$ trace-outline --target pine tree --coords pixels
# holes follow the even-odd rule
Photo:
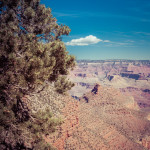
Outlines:
[[[22,97],[36,90],[39,86],[42,87],[44,86],[46,82],[54,82],[56,86],[56,90],[61,93],[65,92],[73,86],[73,84],[66,80],[61,80],[62,87],[58,89],[58,83],[63,76],[68,74],[70,69],[72,69],[75,65],[75,60],[74,56],[69,55],[64,44],[61,40],[61,35],[68,35],[70,31],[69,27],[64,25],[58,25],[56,18],[53,17],[51,13],[51,9],[44,6],[40,4],[40,0],[0,0],[0,80],[0,109],[0,129],[3,134],[1,134],[0,143],[0,148],[5,147],[8,149],[13,149],[17,147],[21,149],[27,149],[26,143],[32,142],[31,150],[36,148],[35,143],[39,144],[39,142],[35,142],[33,137],[34,133],[33,127],[29,128],[28,124],[36,124],[36,120],[40,120],[39,114],[32,114],[26,104],[22,101]],[[45,134],[45,128],[36,130],[38,135]],[[32,137],[30,141],[31,142],[27,142],[26,139],[31,133]],[[25,134],[27,129],[28,133],[24,138],[24,132]],[[49,127],[52,128],[57,124],[54,124]],[[9,142],[8,137],[12,138]],[[47,118],[45,122],[49,122]],[[39,141],[41,142],[40,136],[38,136],[40,140]],[[34,127],[39,128],[39,126]]]
[[[74,86],[74,83],[70,82],[67,78],[66,76],[63,76],[59,77],[60,78],[56,81],[58,82],[55,82],[56,91],[59,93],[63,94],[67,94],[65,93]]]

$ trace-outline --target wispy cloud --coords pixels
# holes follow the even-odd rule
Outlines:
[[[75,46],[84,46],[99,43],[97,42],[101,42],[104,40],[98,39],[96,36],[90,35],[88,36],[87,36],[83,38],[76,39],[72,39],[70,42],[66,42],[66,45]]]
[[[110,43],[112,41],[106,40],[102,41],[105,43]]]
[[[150,36],[150,33],[148,32],[135,32],[135,34],[143,35],[148,36]]]
[[[81,17],[79,18],[83,17],[81,18],[86,17],[90,17],[105,18],[112,18],[128,20],[132,20],[140,22],[150,22],[150,19],[149,18],[141,17],[132,15],[128,16],[130,15],[125,15],[113,13],[103,12],[86,12],[82,11],[84,12],[80,11],[81,12],[72,11],[66,12],[68,11],[64,12],[53,12],[54,16],[59,17],[70,17],[77,18]]]
[[[109,43],[104,46],[111,47],[135,47],[134,42],[136,41],[130,40],[125,40],[127,41],[119,42],[115,42],[109,41]]]
[[[79,13],[71,12],[53,12],[53,15],[57,17],[79,17],[81,15]]]

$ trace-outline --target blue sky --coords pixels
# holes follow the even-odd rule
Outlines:
[[[150,59],[150,0],[88,0],[78,0],[74,1],[68,0],[41,0],[41,3],[46,5],[46,7],[51,7],[53,16],[57,18],[59,24],[63,24],[68,25],[71,29],[71,33],[66,38],[66,36],[62,39],[66,44],[67,49],[69,53],[75,55],[77,59],[89,59],[93,60],[104,59],[141,59],[139,60]]]

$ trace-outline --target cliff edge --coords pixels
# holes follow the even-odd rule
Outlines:
[[[57,132],[47,137],[46,136],[46,141],[51,143],[55,147],[59,150],[121,150],[125,149],[130,150],[146,150],[150,149],[150,139],[149,141],[150,133],[150,128],[149,130],[150,122],[145,114],[137,109],[133,109],[135,104],[133,99],[125,96],[117,90],[112,88],[104,87],[98,84],[96,84],[91,92],[86,93],[80,99],[80,101],[75,100],[69,96],[65,96],[58,94],[50,87],[46,90],[40,93],[34,97],[34,101],[36,101],[36,97],[43,99],[43,104],[41,104],[41,107],[46,105],[47,101],[51,105],[51,109],[56,116],[60,116],[64,119],[62,125],[58,127]],[[131,105],[133,107],[127,107]],[[129,103],[131,99],[131,104]],[[33,105],[35,104],[33,101]]]

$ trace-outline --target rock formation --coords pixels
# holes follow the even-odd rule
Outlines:
[[[70,77],[73,82],[75,82],[76,86],[70,91],[70,93],[73,97],[78,96],[76,97],[81,97],[84,93],[89,92],[96,83],[99,83],[106,86],[110,86],[118,89],[122,92],[128,96],[132,96],[142,110],[146,109],[150,107],[150,93],[148,92],[150,89],[150,61],[146,61],[118,60],[107,60],[99,61],[101,60],[97,61],[78,61],[78,64],[74,71],[72,71]]]
[[[98,84],[96,84],[92,90],[91,92],[95,94],[99,94],[100,90],[100,85]]]
[[[150,128],[149,130],[150,123],[147,119],[145,113],[128,107],[127,104],[129,105],[128,96],[125,96],[117,90],[113,88],[109,87],[105,87],[98,84],[93,88],[93,90],[83,95],[84,96],[80,98],[80,102],[68,96],[63,96],[56,93],[52,87],[50,87],[37,95],[33,95],[32,100],[33,100],[32,107],[35,107],[35,110],[44,108],[46,104],[50,105],[50,108],[57,117],[60,116],[63,120],[62,126],[58,127],[57,132],[47,137],[46,136],[46,141],[51,143],[55,147],[59,150],[121,150],[125,149],[138,150],[149,150],[149,146]],[[43,100],[43,102],[37,105],[37,98]],[[85,98],[85,96],[88,100],[88,103]]]

